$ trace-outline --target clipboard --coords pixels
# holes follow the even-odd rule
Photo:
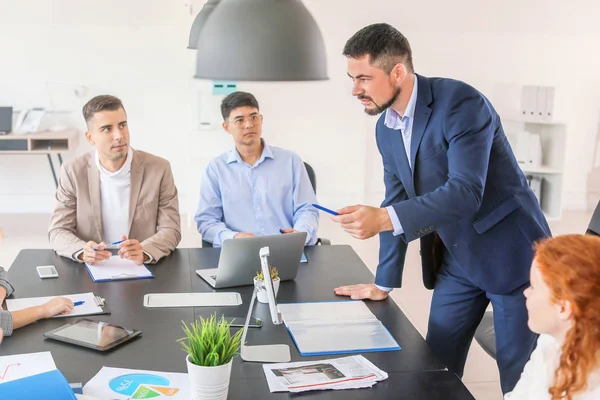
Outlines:
[[[70,299],[74,302],[84,300],[86,304],[74,307],[73,312],[65,315],[57,315],[51,318],[83,317],[81,316],[112,314],[106,303],[105,299],[90,292],[86,293],[40,297],[30,298],[12,298],[6,299],[6,306],[7,310],[12,312],[24,309],[29,307],[41,305],[54,298],[59,297],[65,297]]]
[[[154,274],[144,264],[138,265],[131,261],[126,259],[122,259],[118,256],[113,256],[107,260],[91,265],[85,263],[88,272],[94,283],[118,281],[128,280],[147,279],[154,278]]]

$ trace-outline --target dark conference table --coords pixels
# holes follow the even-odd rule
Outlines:
[[[43,333],[64,325],[68,319],[47,319],[17,330],[13,336],[5,338],[0,348],[0,355],[6,355],[50,351],[57,366],[69,381],[87,383],[103,366],[169,372],[186,372],[185,354],[177,340],[183,336],[182,321],[190,322],[201,316],[206,317],[216,312],[217,316],[246,317],[253,286],[229,288],[219,290],[240,292],[244,304],[235,307],[147,308],[141,304],[146,293],[191,292],[210,292],[215,290],[194,273],[196,269],[217,267],[220,249],[206,248],[202,249],[180,249],[149,268],[155,275],[154,279],[94,283],[83,265],[57,256],[52,250],[22,250],[7,273],[16,290],[13,297],[36,297],[91,292],[104,298],[112,314],[85,317],[143,331],[140,337],[105,353],[43,338]],[[367,306],[388,329],[403,350],[362,354],[381,369],[389,374],[389,378],[370,389],[312,392],[302,394],[270,393],[261,364],[242,361],[239,356],[233,360],[229,399],[311,397],[326,399],[356,399],[374,396],[384,399],[474,399],[459,379],[453,374],[445,370],[445,366],[434,356],[422,337],[402,312],[391,299],[380,302],[366,302]],[[349,245],[313,246],[306,249],[308,263],[301,264],[297,278],[293,281],[281,282],[277,302],[300,302],[342,299],[333,293],[333,288],[340,285],[373,281],[372,274]],[[274,326],[271,322],[268,305],[256,302],[253,316],[263,319],[262,329],[250,328],[247,337],[247,345],[270,344],[289,344],[293,361],[304,361],[338,357],[337,356],[301,357],[284,325]],[[57,279],[39,279],[36,270],[37,265],[54,265],[60,274]]]

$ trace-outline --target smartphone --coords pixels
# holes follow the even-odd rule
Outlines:
[[[41,279],[53,278],[57,278],[58,277],[58,273],[56,269],[53,265],[48,265],[46,266],[40,266],[36,267],[38,274]]]
[[[243,327],[245,323],[245,318],[243,317],[224,317],[224,318],[226,322],[231,324],[231,327]],[[262,320],[258,318],[250,318],[249,327],[250,328],[260,328],[262,325]]]

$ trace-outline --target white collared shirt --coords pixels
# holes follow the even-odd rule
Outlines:
[[[561,353],[561,349],[560,345],[552,336],[543,334],[538,339],[537,346],[524,368],[520,378],[513,391],[505,394],[504,400],[550,400],[551,397],[548,391],[553,384],[555,371],[559,364]],[[573,396],[573,400],[596,400],[600,399],[600,369],[598,368],[588,376],[588,386],[586,390]]]
[[[95,156],[96,165],[100,173],[100,185],[102,218],[103,240],[107,245],[120,240],[123,235],[129,236],[129,210],[131,186],[131,169],[133,154],[133,150],[129,148],[126,161],[118,171],[110,172],[103,167],[100,162],[97,150]]]

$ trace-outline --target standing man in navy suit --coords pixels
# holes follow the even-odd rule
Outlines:
[[[376,140],[383,162],[386,193],[381,208],[359,205],[342,208],[334,219],[355,238],[364,239],[380,234],[379,263],[374,283],[335,288],[335,293],[357,299],[383,300],[393,288],[401,287],[406,249],[409,242],[420,238],[424,285],[434,290],[428,326],[427,341],[434,352],[460,378],[474,333],[490,301],[493,305],[498,364],[503,393],[513,389],[535,345],[536,337],[528,328],[524,292],[529,284],[529,271],[533,256],[532,243],[551,234],[539,204],[518,165],[503,130],[500,119],[490,102],[477,90],[463,82],[442,78],[428,78],[414,73],[410,43],[398,30],[388,24],[373,24],[362,29],[347,41],[343,54],[348,58],[348,74],[353,81],[353,95],[357,97],[370,115],[382,114],[377,123]]]

